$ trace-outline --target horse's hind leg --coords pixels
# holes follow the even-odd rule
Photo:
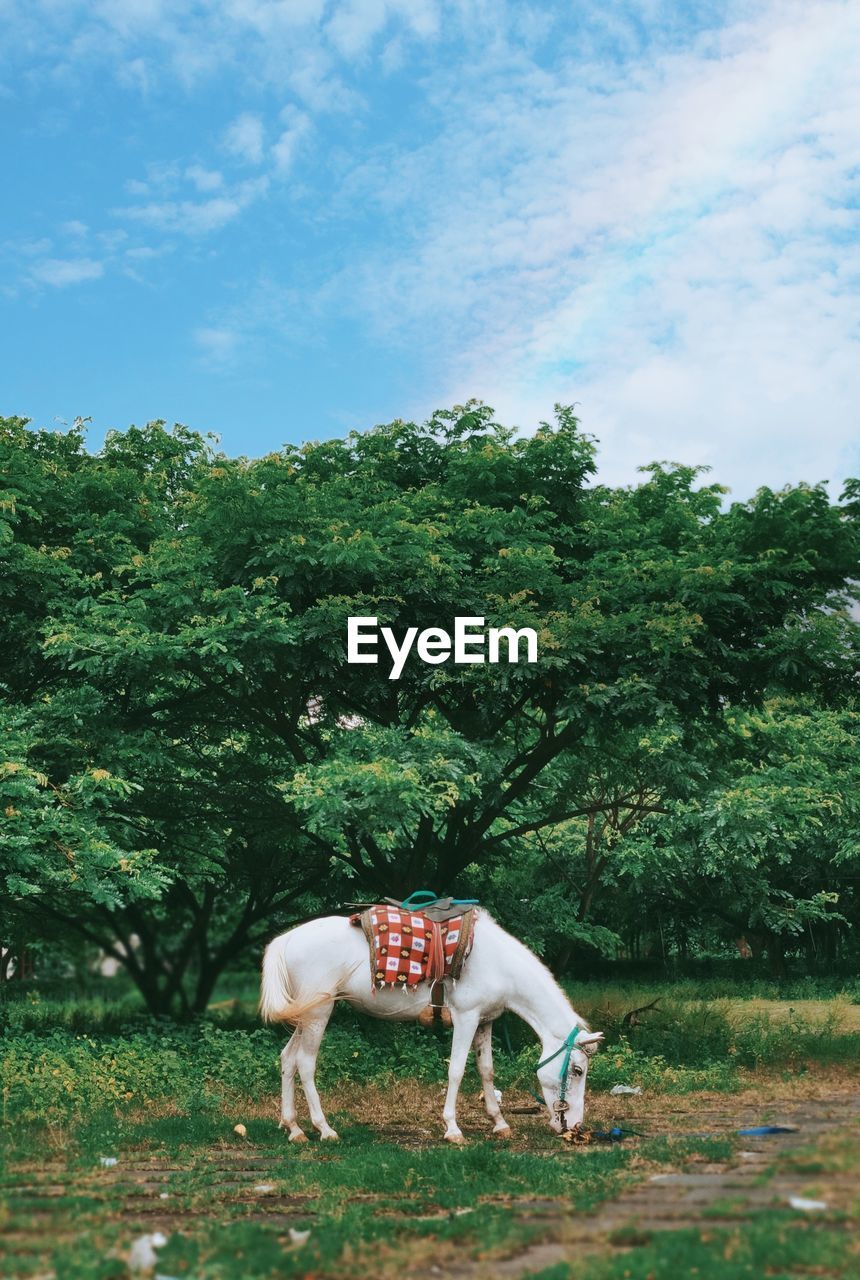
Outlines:
[[[322,1110],[320,1099],[315,1083],[315,1073],[317,1056],[326,1027],[333,1008],[333,1002],[327,1006],[323,1006],[312,1021],[306,1022],[303,1026],[297,1057],[298,1070],[309,1109],[311,1120],[323,1140],[336,1140],[338,1136],[328,1123]]]
[[[280,1128],[288,1128],[290,1142],[303,1142],[308,1140],[298,1123],[295,1096],[295,1084],[296,1064],[302,1031],[298,1027],[280,1054],[282,1079]]]
[[[486,1023],[479,1026],[473,1041],[478,1071],[482,1082],[485,1106],[489,1116],[494,1123],[493,1136],[506,1140],[512,1136],[510,1127],[504,1118],[494,1088],[492,1045],[492,1023]]]

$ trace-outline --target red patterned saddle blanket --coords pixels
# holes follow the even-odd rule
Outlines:
[[[377,905],[350,917],[351,923],[362,928],[369,942],[372,983],[374,988],[400,987],[413,991],[423,982],[458,978],[472,946],[474,926],[474,909],[466,908],[462,915],[443,922],[437,922],[420,913],[384,905]]]

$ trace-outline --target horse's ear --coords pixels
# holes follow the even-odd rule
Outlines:
[[[577,1047],[590,1056],[597,1052],[600,1044],[604,1038],[604,1033],[600,1032],[590,1032],[578,1037],[577,1043]]]

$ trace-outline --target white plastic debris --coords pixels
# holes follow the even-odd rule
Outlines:
[[[159,1194],[159,1199],[165,1200],[170,1198],[170,1193],[165,1191]]]
[[[291,1227],[289,1230],[289,1237],[292,1244],[299,1246],[305,1244],[309,1239],[311,1234],[310,1230],[299,1231]]]
[[[260,1194],[269,1194],[275,1191],[275,1184],[261,1183],[253,1187],[254,1192]]]
[[[502,1091],[497,1088],[494,1088],[494,1094],[497,1102],[501,1104],[503,1097]]]
[[[609,1091],[611,1096],[636,1096],[641,1095],[643,1089],[639,1086],[633,1087],[621,1084],[617,1084]]]
[[[812,1212],[826,1210],[828,1207],[827,1202],[819,1200],[809,1199],[802,1197],[793,1196],[788,1198],[788,1202],[791,1207],[802,1212]]]
[[[234,1126],[233,1131],[239,1136],[243,1138],[247,1137],[247,1130],[244,1124],[239,1123]]]
[[[167,1244],[167,1238],[161,1231],[141,1236],[132,1243],[128,1256],[128,1267],[130,1272],[140,1275],[153,1274],[157,1261],[156,1250]]]
[[[99,1158],[100,1165],[104,1168],[111,1168],[117,1165],[118,1161],[117,1157],[103,1157],[105,1156]]]

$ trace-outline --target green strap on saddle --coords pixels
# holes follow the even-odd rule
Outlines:
[[[419,911],[447,901],[431,890],[424,889],[415,891],[400,903],[401,909]],[[477,899],[451,899],[449,903],[453,906],[474,906],[479,904]]]

